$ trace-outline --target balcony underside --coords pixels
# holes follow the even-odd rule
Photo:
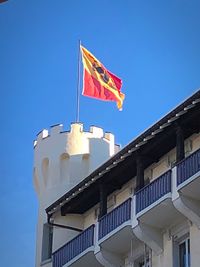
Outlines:
[[[94,251],[90,251],[86,253],[82,256],[80,255],[75,258],[63,266],[64,267],[88,267],[86,266],[91,267],[102,267],[102,266],[96,259],[95,254],[94,256]]]
[[[112,232],[105,237],[107,238],[102,241],[100,239],[100,247],[108,251],[122,255],[126,253],[130,250],[131,246],[131,239],[132,241],[133,246],[137,246],[139,241],[135,236],[133,233],[131,225],[128,225],[124,227],[116,232],[117,233],[112,234]]]
[[[200,200],[200,172],[198,172],[198,173],[194,175],[185,181],[181,184],[179,186],[180,189],[178,191],[182,193],[185,196],[198,200]]]
[[[140,213],[138,214],[138,218],[140,222],[151,226],[154,227],[162,229],[168,227],[173,221],[173,223],[177,221],[178,223],[182,218],[183,220],[183,216],[177,211],[173,205],[171,198],[166,198],[162,201],[157,201],[152,208],[149,208],[145,213],[145,209],[142,214]]]

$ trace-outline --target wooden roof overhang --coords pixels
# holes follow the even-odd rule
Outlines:
[[[184,131],[184,138],[188,138],[191,134],[200,132],[200,90],[199,90],[169,113],[140,135],[121,150],[98,168],[77,185],[65,194],[46,209],[47,214],[51,215],[60,209],[62,215],[69,213],[76,213],[81,214],[83,213],[98,203],[100,199],[99,190],[99,185],[102,183],[106,183],[108,194],[110,194],[117,189],[119,189],[127,182],[131,179],[136,176],[136,163],[138,156],[142,157],[144,166],[146,168],[153,163],[176,146],[176,130],[179,125]]]

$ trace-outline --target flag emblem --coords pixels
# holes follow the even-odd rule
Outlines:
[[[81,45],[82,58],[84,69],[83,91],[83,95],[95,98],[106,101],[116,101],[118,109],[121,110],[122,108],[124,97],[125,97],[123,93],[121,93],[122,81],[122,80],[113,74],[105,68],[101,62],[90,53],[87,49],[82,46]]]

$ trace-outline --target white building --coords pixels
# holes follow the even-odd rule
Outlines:
[[[90,132],[84,132],[82,124],[76,123],[72,124],[69,132],[62,132],[62,125],[52,126],[50,133],[46,130],[39,133],[34,145],[34,183],[39,201],[36,253],[36,267],[42,266],[47,267],[142,267],[200,267],[200,91],[198,91],[121,150],[114,144],[114,136],[108,132],[104,134],[102,129],[95,127],[91,127]]]

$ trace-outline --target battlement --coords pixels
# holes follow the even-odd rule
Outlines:
[[[59,124],[53,125],[50,127],[50,130],[44,129],[40,131],[37,135],[37,139],[35,140],[34,141],[34,147],[36,147],[42,140],[47,138],[48,137],[54,136],[60,134],[71,134],[75,132],[86,133],[89,135],[90,133],[90,138],[104,138],[110,141],[113,141],[114,139],[114,135],[110,133],[106,132],[104,133],[103,129],[99,127],[95,126],[91,126],[89,130],[89,132],[84,132],[83,125],[82,123],[71,123],[71,126],[69,131],[64,131],[63,128],[63,124]]]
[[[84,131],[83,124],[81,123],[72,123],[69,131],[64,131],[62,124],[52,125],[49,130],[45,129],[38,133],[37,138],[34,142],[34,180],[35,188],[38,194],[39,200],[41,197],[46,204],[50,204],[75,185],[87,176],[109,158],[119,151],[119,146],[115,145],[114,135],[108,132],[104,132],[102,128],[94,126],[90,127],[89,131]]]

